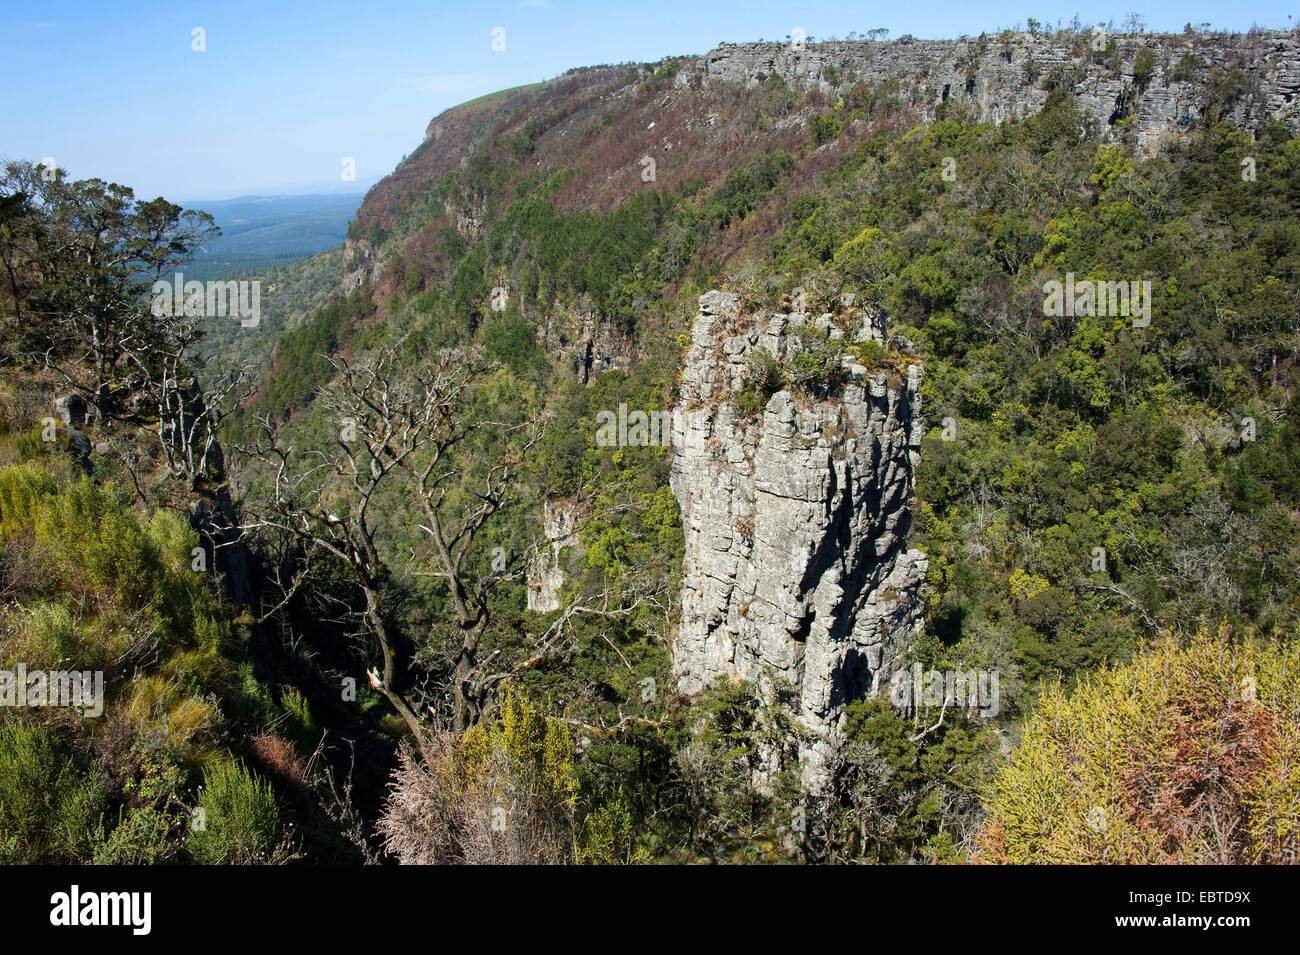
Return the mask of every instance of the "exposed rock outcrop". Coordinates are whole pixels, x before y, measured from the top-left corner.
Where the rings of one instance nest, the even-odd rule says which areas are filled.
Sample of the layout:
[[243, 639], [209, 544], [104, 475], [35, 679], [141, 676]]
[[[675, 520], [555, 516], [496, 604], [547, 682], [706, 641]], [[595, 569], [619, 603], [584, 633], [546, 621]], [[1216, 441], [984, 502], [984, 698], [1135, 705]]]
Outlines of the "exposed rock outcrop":
[[527, 570], [527, 608], [540, 614], [557, 610], [561, 607], [560, 593], [565, 581], [564, 551], [571, 548], [571, 557], [581, 557], [578, 530], [578, 524], [581, 508], [575, 500], [543, 501], [543, 531], [547, 541]]
[[74, 394], [61, 397], [56, 397], [53, 402], [56, 413], [65, 426], [72, 428], [81, 428], [85, 426], [89, 409], [87, 403], [80, 395]]
[[486, 201], [480, 197], [475, 201], [466, 203], [462, 205], [448, 205], [448, 212], [452, 217], [458, 233], [469, 238], [477, 238], [483, 230], [487, 218]]
[[368, 239], [345, 239], [343, 257], [343, 276], [341, 284], [341, 292], [346, 295], [359, 288], [374, 270], [374, 255]]
[[681, 380], [681, 402], [675, 412], [672, 488], [681, 505], [686, 546], [681, 622], [674, 653], [675, 675], [682, 692], [697, 693], [719, 677], [738, 677], [769, 687], [774, 681], [792, 685], [798, 697], [797, 716], [812, 736], [802, 751], [804, 784], [813, 792], [827, 786], [845, 705], [883, 686], [895, 656], [921, 627], [919, 590], [929, 562], [920, 551], [907, 549], [913, 482], [922, 434], [919, 365], [910, 365], [906, 376], [851, 366], [846, 383], [822, 401], [776, 392], [759, 415], [747, 418], [737, 411], [735, 394], [745, 379], [749, 352], [762, 347], [781, 360], [800, 347], [799, 338], [782, 334], [789, 325], [827, 325], [832, 316], [788, 315], [744, 316], [736, 295], [714, 291], [702, 296]]
[[586, 384], [610, 370], [627, 370], [633, 363], [634, 341], [618, 324], [602, 314], [586, 301], [573, 310], [557, 309], [547, 313], [545, 320], [539, 327], [539, 343], [548, 352], [562, 357], [578, 381]]
[[[701, 58], [695, 68], [699, 81], [751, 84], [760, 77], [776, 75], [797, 89], [842, 92], [858, 81], [878, 90], [891, 80], [899, 101], [916, 106], [923, 121], [933, 121], [941, 104], [948, 102], [970, 106], [981, 121], [998, 123], [1039, 112], [1048, 98], [1046, 79], [1055, 72], [1074, 89], [1077, 105], [1103, 129], [1131, 111], [1138, 146], [1150, 152], [1163, 136], [1183, 133], [1201, 121], [1208, 102], [1207, 89], [1218, 71], [1222, 82], [1237, 88], [1220, 117], [1247, 128], [1273, 117], [1294, 131], [1300, 129], [1300, 36], [1291, 31], [1260, 31], [1249, 34], [1197, 34], [1101, 37], [1105, 44], [1115, 43], [1114, 53], [1094, 51], [1089, 33], [1061, 39], [1049, 34], [1011, 33], [949, 40], [843, 41], [836, 42], [723, 44]], [[1145, 46], [1154, 60], [1149, 76], [1138, 75], [1138, 52]], [[1190, 69], [1179, 70], [1185, 56]]]

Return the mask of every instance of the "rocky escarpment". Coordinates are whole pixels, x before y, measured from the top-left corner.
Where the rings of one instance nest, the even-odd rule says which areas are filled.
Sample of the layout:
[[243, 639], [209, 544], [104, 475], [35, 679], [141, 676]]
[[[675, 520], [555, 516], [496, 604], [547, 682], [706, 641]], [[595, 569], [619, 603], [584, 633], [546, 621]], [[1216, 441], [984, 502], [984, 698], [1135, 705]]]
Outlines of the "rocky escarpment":
[[345, 239], [343, 255], [343, 275], [341, 288], [342, 294], [348, 294], [361, 286], [374, 270], [374, 253], [367, 239]]
[[536, 331], [539, 345], [557, 359], [558, 365], [585, 385], [610, 370], [627, 370], [634, 362], [635, 343], [628, 332], [591, 305], [589, 301], [584, 301], [572, 308], [555, 309], [547, 313]]
[[542, 507], [543, 529], [545, 541], [528, 567], [526, 577], [528, 610], [540, 613], [552, 612], [561, 608], [561, 591], [565, 582], [565, 551], [569, 549], [569, 560], [581, 559], [582, 549], [578, 532], [578, 522], [587, 512], [578, 500], [569, 498], [552, 501], [544, 501]]
[[[722, 676], [755, 681], [761, 688], [783, 683], [795, 691], [797, 716], [811, 736], [802, 751], [804, 784], [815, 791], [828, 784], [844, 706], [884, 686], [897, 653], [921, 627], [919, 591], [928, 564], [924, 554], [907, 548], [914, 471], [921, 441], [920, 365], [910, 365], [906, 376], [851, 365], [844, 384], [819, 401], [778, 390], [759, 414], [747, 417], [737, 409], [736, 394], [746, 378], [749, 353], [762, 347], [781, 360], [802, 346], [800, 337], [784, 334], [791, 325], [819, 325], [840, 336], [829, 315], [787, 314], [743, 316], [736, 295], [714, 291], [703, 296], [682, 375], [681, 402], [675, 412], [672, 487], [682, 510], [686, 546], [681, 621], [673, 657], [679, 689], [694, 694]], [[880, 335], [859, 313], [859, 337]]]
[[[916, 107], [923, 121], [933, 121], [942, 103], [968, 105], [981, 121], [998, 123], [1038, 112], [1047, 100], [1049, 81], [1073, 87], [1078, 107], [1104, 128], [1129, 115], [1139, 147], [1151, 152], [1163, 136], [1180, 134], [1201, 123], [1208, 108], [1240, 127], [1251, 127], [1271, 118], [1300, 131], [1300, 37], [1293, 31], [1258, 31], [1247, 34], [1196, 34], [1100, 37], [1104, 49], [1096, 52], [1089, 32], [1064, 36], [1010, 32], [951, 40], [844, 41], [840, 42], [723, 44], [700, 59], [694, 68], [698, 82], [756, 84], [766, 76], [777, 75], [795, 88], [841, 94], [857, 82], [879, 90], [892, 79], [899, 101]], [[1147, 70], [1139, 67], [1139, 52], [1145, 48], [1151, 64]], [[1114, 41], [1113, 55], [1105, 49]]]

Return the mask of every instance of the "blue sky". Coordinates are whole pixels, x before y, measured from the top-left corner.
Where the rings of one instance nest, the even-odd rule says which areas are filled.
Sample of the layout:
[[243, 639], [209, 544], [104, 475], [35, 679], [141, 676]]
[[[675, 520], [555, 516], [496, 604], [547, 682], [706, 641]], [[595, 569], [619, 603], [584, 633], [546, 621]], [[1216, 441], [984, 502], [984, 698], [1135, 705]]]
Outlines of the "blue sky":
[[[449, 106], [495, 90], [552, 77], [574, 66], [654, 60], [670, 55], [705, 52], [722, 40], [780, 39], [798, 26], [817, 39], [880, 27], [921, 37], [959, 36], [1023, 24], [1029, 15], [1043, 22], [1122, 20], [1136, 9], [1153, 30], [1180, 30], [1185, 22], [1208, 22], [1218, 29], [1289, 26], [1292, 6], [1277, 0], [1228, 5], [1217, 2], [1099, 3], [1084, 10], [1076, 3], [933, 0], [912, 4], [732, 2], [694, 0], [513, 0], [509, 2], [338, 2], [334, 0], [200, 3], [97, 0], [35, 3], [0, 0], [0, 79], [6, 91], [0, 110], [0, 158], [54, 159], [75, 178], [99, 177], [124, 183], [144, 197], [221, 199], [249, 193], [306, 192], [342, 187], [342, 158], [352, 157], [360, 182], [384, 175], [420, 143], [428, 120]], [[505, 51], [492, 50], [493, 28], [505, 29]], [[193, 50], [195, 27], [204, 30], [205, 52]]]

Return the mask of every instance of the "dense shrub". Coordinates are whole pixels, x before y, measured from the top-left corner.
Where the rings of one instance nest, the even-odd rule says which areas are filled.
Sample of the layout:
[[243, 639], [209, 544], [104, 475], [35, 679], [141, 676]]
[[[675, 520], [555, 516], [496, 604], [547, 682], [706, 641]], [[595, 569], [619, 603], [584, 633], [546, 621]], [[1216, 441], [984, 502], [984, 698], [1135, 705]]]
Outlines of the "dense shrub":
[[[408, 752], [404, 755], [379, 827], [388, 849], [405, 863], [471, 863], [554, 864], [574, 861], [577, 784], [573, 774], [573, 749], [567, 728], [516, 691], [506, 693], [496, 717], [473, 728], [459, 740], [443, 735], [432, 741], [435, 764], [420, 766]], [[618, 851], [618, 826], [603, 816], [596, 824], [603, 833], [591, 852]]]
[[190, 857], [199, 864], [264, 864], [278, 861], [284, 853], [280, 809], [269, 784], [253, 775], [237, 762], [221, 761], [205, 770], [200, 804], [204, 814], [192, 826], [186, 845]]
[[172, 818], [151, 807], [123, 809], [117, 825], [103, 842], [95, 847], [92, 860], [94, 865], [155, 865], [171, 860], [179, 848], [171, 833], [174, 824]]
[[1086, 676], [1071, 693], [1058, 683], [1047, 691], [1025, 725], [1022, 741], [992, 787], [980, 853], [984, 861], [1015, 863], [1295, 863], [1300, 829], [1300, 781], [1293, 769], [1300, 748], [1300, 655], [1295, 646], [1233, 639], [1224, 627], [1214, 634], [1204, 629], [1182, 646], [1170, 636], [1146, 650], [1133, 663]]
[[45, 729], [6, 720], [0, 724], [0, 841], [4, 841], [26, 862], [70, 862], [85, 857], [101, 834], [101, 816], [104, 806], [104, 795], [95, 774], [79, 771], [71, 758]]
[[43, 501], [55, 493], [57, 485], [46, 469], [36, 462], [0, 468], [0, 536], [10, 537], [21, 530], [30, 528]]

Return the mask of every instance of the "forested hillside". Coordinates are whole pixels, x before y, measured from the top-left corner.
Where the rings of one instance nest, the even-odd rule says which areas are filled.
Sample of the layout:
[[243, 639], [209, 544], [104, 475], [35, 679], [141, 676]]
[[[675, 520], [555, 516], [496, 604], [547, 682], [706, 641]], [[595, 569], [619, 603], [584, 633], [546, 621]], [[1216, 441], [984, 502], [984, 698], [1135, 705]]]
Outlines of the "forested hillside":
[[[11, 164], [0, 192], [0, 540], [0, 669], [104, 671], [103, 715], [34, 706], [0, 714], [0, 856], [35, 862], [1296, 862], [1299, 835], [1300, 428], [1290, 412], [1300, 376], [1300, 127], [1270, 109], [1255, 44], [1294, 44], [1294, 34], [1092, 38], [1068, 31], [989, 37], [967, 63], [973, 91], [985, 56], [1015, 64], [1028, 107], [992, 122], [970, 96], [925, 100], [922, 79], [878, 81], [832, 62], [839, 48], [813, 44], [821, 79], [801, 86], [773, 70], [733, 79], [692, 58], [585, 69], [460, 106], [433, 120], [421, 147], [367, 195], [343, 248], [263, 276], [260, 324], [151, 310], [151, 281], [181, 268], [211, 224], [162, 200], [141, 203], [125, 188]], [[918, 627], [828, 689], [826, 739], [804, 719], [811, 638], [796, 632], [789, 673], [756, 667], [696, 692], [675, 648], [686, 606], [762, 550], [765, 516], [702, 532], [728, 564], [696, 574], [682, 437], [703, 417], [770, 442], [788, 414], [788, 456], [826, 446], [830, 484], [867, 444], [880, 467], [866, 509], [897, 498], [887, 524], [925, 576], [914, 594], [882, 585], [863, 602], [915, 601]], [[992, 707], [932, 694], [898, 705], [897, 673], [993, 673]], [[808, 566], [827, 576], [875, 543], [832, 522]], [[858, 426], [860, 406], [919, 401], [913, 458], [887, 449], [905, 414]], [[1174, 88], [1196, 100], [1158, 140], [1138, 133], [1144, 107]], [[737, 470], [777, 468], [745, 439], [693, 449]], [[1023, 66], [1046, 42], [1078, 53], [1073, 68]], [[1124, 109], [1097, 121], [1095, 77], [1122, 88]], [[809, 787], [805, 757], [823, 742], [829, 784]], [[806, 610], [832, 641], [853, 628], [817, 606]], [[1124, 286], [1123, 308], [1099, 306], [1092, 289]]]

